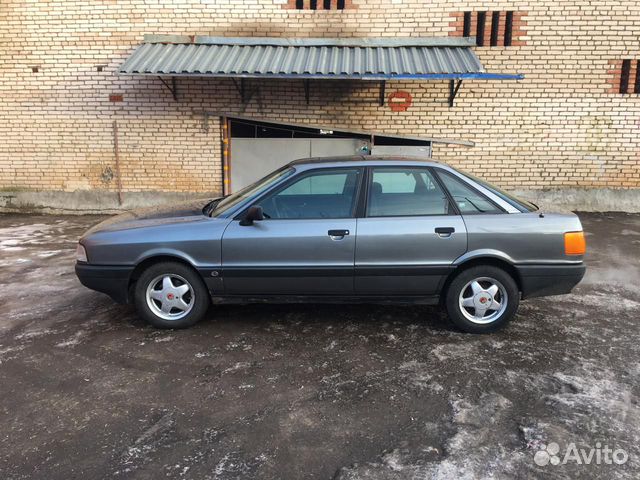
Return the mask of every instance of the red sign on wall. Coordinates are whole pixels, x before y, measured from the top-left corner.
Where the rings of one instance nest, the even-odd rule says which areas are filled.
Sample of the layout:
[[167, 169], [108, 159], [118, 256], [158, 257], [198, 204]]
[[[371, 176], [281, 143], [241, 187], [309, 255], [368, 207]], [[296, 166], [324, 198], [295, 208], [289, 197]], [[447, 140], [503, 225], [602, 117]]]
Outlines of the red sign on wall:
[[396, 112], [403, 112], [408, 110], [412, 103], [412, 97], [410, 93], [406, 91], [395, 91], [388, 96], [388, 103], [391, 111]]

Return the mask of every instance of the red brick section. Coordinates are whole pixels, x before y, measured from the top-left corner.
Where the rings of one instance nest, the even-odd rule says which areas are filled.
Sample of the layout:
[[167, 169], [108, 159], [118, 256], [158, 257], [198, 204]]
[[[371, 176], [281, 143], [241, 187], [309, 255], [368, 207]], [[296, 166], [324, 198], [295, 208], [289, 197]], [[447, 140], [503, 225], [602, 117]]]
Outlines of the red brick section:
[[[622, 74], [622, 69], [623, 59], [611, 59], [609, 62], [610, 68], [607, 72], [609, 76], [606, 83], [610, 85], [607, 92], [613, 94], [621, 94], [620, 90], [620, 86]], [[625, 93], [630, 94], [634, 94], [634, 88], [638, 74], [640, 74], [637, 69], [638, 61], [637, 59], [631, 59], [630, 71], [627, 90]]]
[[121, 94], [110, 94], [109, 97], [109, 101], [112, 102], [122, 102], [123, 100], [123, 95]]
[[[287, 4], [283, 4], [282, 8], [287, 9], [298, 10], [296, 0], [287, 0]], [[353, 0], [344, 0], [344, 10], [349, 9], [356, 9], [357, 7], [353, 2]], [[342, 9], [338, 10], [338, 0], [330, 0], [330, 11], [341, 11]], [[315, 10], [320, 11], [326, 11], [324, 5], [324, 0], [317, 0]], [[311, 10], [311, 0], [303, 0], [303, 10]]]
[[[522, 39], [526, 34], [526, 30], [527, 22], [522, 18], [527, 15], [527, 11], [513, 11], [512, 34], [511, 46], [523, 46], [527, 43]], [[449, 15], [455, 19], [449, 25], [455, 29], [449, 32], [449, 36], [455, 36], [462, 37], [464, 26], [464, 12], [454, 12]], [[493, 16], [491, 11], [486, 11], [486, 16], [484, 33], [483, 38], [483, 46], [488, 47], [490, 46]], [[497, 47], [504, 47], [507, 11], [500, 11], [499, 19], [498, 42]], [[477, 27], [478, 11], [471, 11], [470, 31], [469, 36], [476, 37]]]
[[607, 80], [607, 84], [609, 84], [608, 93], [615, 94], [619, 94], [620, 83], [622, 70], [622, 60], [612, 59], [608, 61], [610, 68], [607, 72], [609, 76]]
[[512, 36], [513, 34], [512, 46], [522, 46], [527, 45], [525, 41], [520, 38], [526, 36], [526, 32], [525, 27], [527, 26], [527, 22], [523, 19], [527, 14], [527, 12], [519, 11], [514, 11], [513, 14]]
[[463, 36], [464, 18], [464, 12], [454, 12], [449, 15], [455, 19], [448, 24], [454, 29], [449, 32], [449, 36], [454, 36], [461, 37]]

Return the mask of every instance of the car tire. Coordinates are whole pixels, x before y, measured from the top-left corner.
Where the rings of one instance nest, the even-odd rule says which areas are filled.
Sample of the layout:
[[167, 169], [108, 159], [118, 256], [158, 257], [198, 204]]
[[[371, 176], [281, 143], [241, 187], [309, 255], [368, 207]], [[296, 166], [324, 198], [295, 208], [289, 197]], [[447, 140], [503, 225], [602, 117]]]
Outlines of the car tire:
[[452, 280], [446, 292], [445, 303], [449, 318], [454, 325], [461, 330], [468, 333], [487, 333], [495, 331], [505, 326], [516, 314], [519, 303], [519, 289], [513, 277], [507, 272], [501, 268], [489, 265], [478, 265], [462, 271]]
[[190, 327], [200, 320], [206, 313], [210, 304], [210, 296], [208, 290], [199, 274], [187, 265], [177, 262], [161, 262], [152, 265], [144, 270], [136, 282], [134, 289], [134, 302], [140, 316], [147, 322], [157, 328], [180, 329]]

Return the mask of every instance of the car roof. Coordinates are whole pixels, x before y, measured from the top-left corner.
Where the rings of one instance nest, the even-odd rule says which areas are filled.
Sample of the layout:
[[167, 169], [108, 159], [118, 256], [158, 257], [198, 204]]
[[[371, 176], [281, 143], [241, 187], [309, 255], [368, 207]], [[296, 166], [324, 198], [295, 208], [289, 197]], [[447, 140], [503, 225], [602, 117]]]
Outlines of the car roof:
[[331, 164], [342, 163], [352, 163], [360, 165], [382, 165], [387, 164], [392, 165], [400, 163], [411, 164], [421, 164], [426, 166], [443, 165], [442, 163], [427, 157], [394, 155], [353, 155], [351, 156], [315, 157], [298, 159], [289, 163], [290, 166], [295, 166]]

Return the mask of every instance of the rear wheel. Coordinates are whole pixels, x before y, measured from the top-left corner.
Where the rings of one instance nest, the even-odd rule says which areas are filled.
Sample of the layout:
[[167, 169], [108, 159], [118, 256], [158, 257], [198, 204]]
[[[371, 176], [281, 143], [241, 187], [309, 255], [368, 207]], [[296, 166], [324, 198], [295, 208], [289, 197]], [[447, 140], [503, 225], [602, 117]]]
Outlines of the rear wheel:
[[193, 269], [179, 262], [162, 262], [153, 265], [144, 270], [136, 283], [134, 291], [134, 301], [140, 316], [152, 325], [158, 328], [185, 328], [194, 324], [204, 316], [210, 303], [209, 293], [201, 278]]
[[497, 267], [488, 265], [479, 265], [463, 271], [456, 276], [450, 284], [446, 294], [446, 306], [449, 317], [453, 324], [463, 331], [471, 333], [486, 333], [494, 331], [502, 327], [514, 317], [519, 305], [519, 291], [516, 283], [509, 273]]

